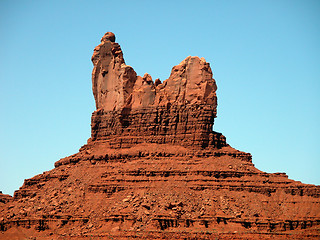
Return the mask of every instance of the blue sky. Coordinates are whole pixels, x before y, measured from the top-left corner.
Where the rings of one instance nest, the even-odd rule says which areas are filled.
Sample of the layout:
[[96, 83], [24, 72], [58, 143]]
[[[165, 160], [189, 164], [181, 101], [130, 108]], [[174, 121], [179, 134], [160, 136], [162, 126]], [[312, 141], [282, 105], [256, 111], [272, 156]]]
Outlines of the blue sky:
[[94, 49], [105, 32], [112, 31], [121, 45], [127, 65], [132, 65], [140, 76], [147, 72], [155, 79], [165, 80], [169, 75], [172, 67], [189, 55], [203, 57], [211, 64], [218, 87], [218, 117], [215, 122], [214, 130], [223, 133], [232, 147], [252, 153], [254, 164], [261, 170], [268, 172], [286, 172], [290, 178], [306, 183], [320, 184], [320, 127], [320, 95], [320, 2], [311, 0], [225, 1], [70, 1], [17, 1], [1, 0], [0, 5], [0, 112], [0, 191], [11, 194], [23, 184], [23, 180], [52, 169], [55, 161], [77, 152], [90, 136], [90, 118], [95, 106], [91, 88], [91, 78], [92, 64], [90, 60]]

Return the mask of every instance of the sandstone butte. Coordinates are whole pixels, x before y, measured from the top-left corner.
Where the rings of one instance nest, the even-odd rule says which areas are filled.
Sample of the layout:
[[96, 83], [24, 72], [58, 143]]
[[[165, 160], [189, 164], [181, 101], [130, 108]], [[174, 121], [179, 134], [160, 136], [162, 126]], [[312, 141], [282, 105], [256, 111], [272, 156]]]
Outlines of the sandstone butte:
[[227, 144], [226, 139], [222, 134], [212, 130], [217, 109], [216, 83], [212, 76], [210, 65], [202, 58], [189, 56], [178, 65], [173, 67], [169, 78], [162, 82], [157, 78], [154, 82], [150, 75], [138, 76], [132, 67], [125, 63], [120, 45], [115, 42], [115, 34], [108, 32], [102, 37], [101, 42], [94, 50], [93, 57], [92, 87], [97, 109], [92, 113], [91, 138], [76, 154], [56, 161], [54, 169], [25, 180], [24, 185], [11, 196], [0, 194], [0, 239], [320, 239], [320, 186], [305, 184], [289, 179], [285, 173], [266, 173], [255, 168], [250, 154], [236, 150]]

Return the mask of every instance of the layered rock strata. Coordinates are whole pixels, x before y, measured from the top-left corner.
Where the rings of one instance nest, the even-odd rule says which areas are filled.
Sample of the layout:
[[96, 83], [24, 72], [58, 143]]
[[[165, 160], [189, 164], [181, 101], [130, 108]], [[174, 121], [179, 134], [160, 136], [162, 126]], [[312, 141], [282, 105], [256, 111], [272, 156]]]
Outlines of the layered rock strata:
[[97, 109], [92, 115], [92, 141], [104, 141], [109, 143], [110, 147], [117, 148], [131, 147], [136, 144], [147, 142], [163, 144], [165, 143], [204, 148], [209, 147], [216, 147], [220, 148], [227, 145], [223, 135], [212, 131], [214, 119], [216, 116], [217, 102], [215, 81], [212, 77], [212, 71], [209, 64], [203, 58], [193, 57], [188, 57], [178, 65], [173, 67], [169, 78], [162, 83], [159, 79], [153, 82], [150, 75], [146, 74], [142, 77], [137, 75], [133, 68], [125, 64], [120, 46], [115, 41], [114, 33], [106, 33], [99, 44], [94, 50], [92, 61], [94, 65], [92, 76], [93, 91]]
[[320, 239], [320, 187], [291, 180], [285, 173], [266, 173], [254, 168], [251, 154], [239, 151], [228, 145], [223, 135], [212, 130], [217, 107], [216, 86], [209, 64], [197, 57], [189, 57], [173, 68], [170, 77], [162, 83], [158, 79], [153, 82], [150, 75], [137, 76], [133, 68], [125, 64], [120, 46], [115, 41], [114, 33], [106, 33], [94, 51], [92, 58], [94, 66], [92, 77], [93, 90], [97, 109], [92, 115], [92, 136], [79, 152], [56, 162], [54, 169], [26, 180], [21, 188], [16, 191], [13, 198], [0, 194], [0, 239], [113, 239]]

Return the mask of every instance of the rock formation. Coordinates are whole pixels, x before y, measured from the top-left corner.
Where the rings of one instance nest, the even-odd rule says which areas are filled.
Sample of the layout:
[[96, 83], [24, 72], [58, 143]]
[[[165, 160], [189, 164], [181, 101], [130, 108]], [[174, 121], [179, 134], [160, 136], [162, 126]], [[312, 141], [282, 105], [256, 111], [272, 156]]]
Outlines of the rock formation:
[[142, 77], [137, 75], [133, 68], [125, 64], [120, 46], [115, 41], [114, 33], [106, 33], [101, 40], [101, 44], [94, 49], [92, 60], [94, 67], [92, 75], [93, 91], [97, 109], [92, 116], [92, 141], [107, 141], [110, 147], [115, 148], [131, 147], [144, 142], [163, 144], [178, 144], [184, 146], [197, 146], [201, 148], [226, 146], [225, 138], [220, 134], [212, 131], [213, 121], [216, 116], [217, 101], [216, 94], [216, 85], [210, 66], [203, 58], [193, 57], [188, 57], [172, 69], [170, 77], [162, 83], [158, 80], [154, 83], [150, 75], [146, 74]]
[[4, 194], [3, 195], [2, 191], [0, 191], [0, 204], [4, 204], [10, 201], [12, 198], [10, 195]]
[[320, 187], [290, 180], [285, 173], [265, 173], [255, 168], [250, 154], [239, 151], [228, 145], [224, 136], [212, 130], [217, 111], [216, 84], [209, 64], [203, 58], [188, 57], [178, 65], [173, 67], [170, 77], [162, 83], [158, 78], [153, 82], [151, 75], [138, 76], [132, 67], [125, 64], [121, 48], [115, 41], [115, 35], [109, 32], [102, 37], [101, 42], [94, 50], [92, 61], [94, 66], [92, 74], [92, 87], [97, 109], [92, 115], [91, 136], [87, 143], [76, 154], [56, 161], [54, 169], [26, 180], [21, 188], [16, 191], [13, 198], [0, 196], [0, 239], [10, 239], [14, 236], [23, 236], [15, 239], [24, 239], [31, 236], [43, 239], [98, 239], [102, 238], [115, 239], [261, 239], [315, 239], [320, 237]]

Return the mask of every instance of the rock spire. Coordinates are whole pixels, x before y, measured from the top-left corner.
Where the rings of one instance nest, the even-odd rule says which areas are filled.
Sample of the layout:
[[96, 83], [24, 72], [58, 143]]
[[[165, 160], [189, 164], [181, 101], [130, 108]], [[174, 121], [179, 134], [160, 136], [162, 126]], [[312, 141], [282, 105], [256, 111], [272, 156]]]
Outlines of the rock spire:
[[154, 83], [149, 73], [139, 77], [132, 67], [125, 64], [121, 47], [115, 41], [114, 33], [107, 32], [103, 37], [100, 44], [94, 49], [92, 60], [94, 67], [92, 74], [93, 93], [95, 98], [97, 111], [92, 114], [92, 140], [108, 140], [112, 146], [129, 147], [134, 144], [144, 142], [171, 143], [204, 148], [210, 146], [219, 148], [226, 145], [225, 138], [220, 134], [212, 131], [214, 120], [217, 110], [216, 83], [212, 76], [212, 71], [209, 64], [202, 58], [189, 56], [178, 65], [173, 67], [169, 78], [162, 83], [158, 78]]

